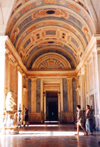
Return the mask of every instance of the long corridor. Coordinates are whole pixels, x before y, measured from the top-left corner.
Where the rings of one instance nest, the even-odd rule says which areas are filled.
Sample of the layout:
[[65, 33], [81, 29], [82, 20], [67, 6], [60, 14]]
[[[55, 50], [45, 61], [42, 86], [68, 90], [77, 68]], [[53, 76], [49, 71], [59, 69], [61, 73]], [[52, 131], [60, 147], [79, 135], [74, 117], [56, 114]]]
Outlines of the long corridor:
[[76, 133], [76, 129], [75, 125], [59, 124], [35, 124], [24, 127], [22, 125], [21, 129], [19, 126], [19, 134], [13, 135], [4, 135], [0, 134], [0, 147], [99, 147], [100, 145], [100, 132], [95, 130], [93, 135], [85, 136], [82, 130], [80, 130], [80, 134], [79, 137], [74, 135]]

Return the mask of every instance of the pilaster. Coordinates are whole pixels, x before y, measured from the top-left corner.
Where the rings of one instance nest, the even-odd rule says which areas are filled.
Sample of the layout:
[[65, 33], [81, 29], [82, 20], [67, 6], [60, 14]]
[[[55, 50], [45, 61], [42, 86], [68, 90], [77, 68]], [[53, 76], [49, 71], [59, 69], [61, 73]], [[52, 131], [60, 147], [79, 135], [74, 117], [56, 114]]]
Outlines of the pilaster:
[[61, 121], [61, 117], [60, 115], [61, 109], [60, 111], [61, 105], [61, 94], [62, 93], [58, 92], [58, 120]]
[[35, 78], [31, 78], [31, 113], [36, 113], [36, 78], [34, 77]]
[[73, 103], [72, 90], [72, 78], [67, 78], [67, 86], [68, 100], [68, 112], [73, 113]]
[[80, 79], [81, 77], [80, 81], [81, 93], [81, 108], [84, 109], [85, 109], [86, 105], [85, 91], [85, 67], [83, 67], [81, 71]]
[[43, 93], [44, 105], [44, 121], [46, 121], [46, 92]]
[[42, 106], [44, 106], [44, 102], [43, 99], [44, 101], [43, 96], [43, 86], [44, 88], [43, 84], [43, 80], [41, 78], [41, 123], [43, 123], [44, 119], [44, 112], [43, 114], [44, 109], [43, 111], [44, 107]]

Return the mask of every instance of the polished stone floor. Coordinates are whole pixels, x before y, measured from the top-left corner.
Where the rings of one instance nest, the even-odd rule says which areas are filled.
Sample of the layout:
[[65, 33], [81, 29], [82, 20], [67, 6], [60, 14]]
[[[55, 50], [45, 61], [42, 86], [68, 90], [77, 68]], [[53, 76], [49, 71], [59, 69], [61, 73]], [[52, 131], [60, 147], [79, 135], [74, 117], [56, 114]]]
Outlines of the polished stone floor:
[[80, 134], [79, 137], [74, 135], [76, 132], [76, 130], [75, 125], [61, 124], [35, 124], [37, 125], [33, 124], [35, 125], [30, 125], [27, 127], [23, 127], [19, 128], [19, 134], [15, 135], [4, 135], [0, 134], [0, 147], [99, 147], [100, 145], [100, 132], [95, 130], [93, 135], [85, 136], [82, 130], [80, 130]]

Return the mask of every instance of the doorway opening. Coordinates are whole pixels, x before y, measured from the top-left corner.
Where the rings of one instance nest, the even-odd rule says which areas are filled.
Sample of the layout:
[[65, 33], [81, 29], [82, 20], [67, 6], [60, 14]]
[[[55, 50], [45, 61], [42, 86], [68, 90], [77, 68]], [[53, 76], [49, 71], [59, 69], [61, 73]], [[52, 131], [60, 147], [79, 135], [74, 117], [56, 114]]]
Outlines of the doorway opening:
[[58, 92], [52, 91], [47, 91], [46, 94], [46, 120], [49, 121], [58, 121]]

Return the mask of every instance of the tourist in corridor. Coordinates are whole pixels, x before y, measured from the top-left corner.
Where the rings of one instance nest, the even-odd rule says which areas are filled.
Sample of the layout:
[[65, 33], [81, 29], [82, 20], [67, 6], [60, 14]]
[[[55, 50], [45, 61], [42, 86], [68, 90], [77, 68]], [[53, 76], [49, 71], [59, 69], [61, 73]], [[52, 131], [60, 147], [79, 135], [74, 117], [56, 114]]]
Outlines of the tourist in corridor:
[[93, 132], [93, 119], [92, 110], [91, 110], [89, 105], [87, 105], [86, 108], [86, 131], [88, 131], [92, 136]]
[[80, 105], [77, 105], [77, 134], [74, 135], [79, 135], [79, 127], [81, 127], [84, 131], [85, 132], [84, 135], [88, 135], [88, 133], [83, 126], [82, 112], [81, 107]]

